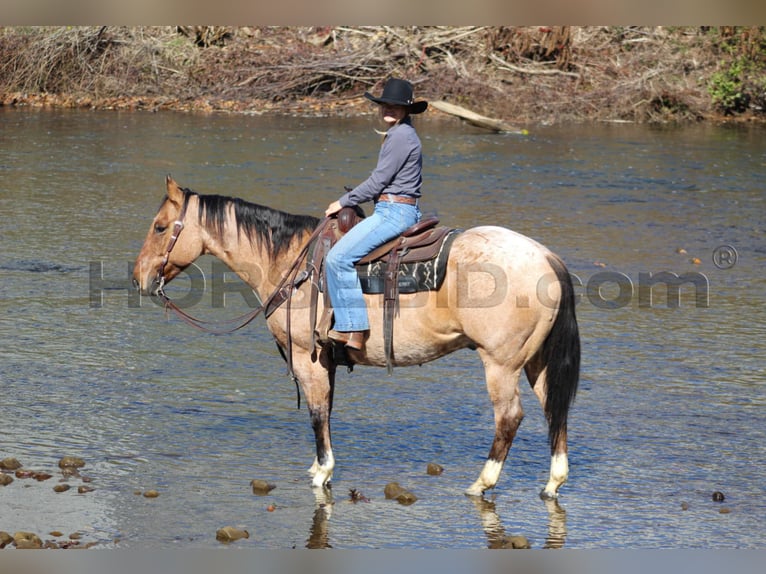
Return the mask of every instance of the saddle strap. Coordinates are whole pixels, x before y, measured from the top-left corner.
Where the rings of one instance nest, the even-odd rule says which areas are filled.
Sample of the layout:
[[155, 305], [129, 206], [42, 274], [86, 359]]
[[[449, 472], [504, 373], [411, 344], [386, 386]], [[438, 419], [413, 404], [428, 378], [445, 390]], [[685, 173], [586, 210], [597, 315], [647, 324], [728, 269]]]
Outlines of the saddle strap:
[[383, 312], [384, 348], [387, 372], [390, 376], [393, 370], [393, 326], [399, 296], [398, 280], [399, 262], [407, 249], [397, 249], [391, 253], [386, 265]]
[[[309, 320], [309, 325], [311, 330], [312, 344], [312, 349], [316, 349], [316, 342], [317, 334], [316, 330], [317, 322], [317, 309], [319, 290], [319, 283], [324, 272], [324, 260], [331, 246], [331, 241], [329, 237], [325, 236], [320, 236], [311, 258], [310, 265], [311, 269], [310, 273], [311, 277], [311, 281], [309, 311], [310, 315]], [[325, 294], [325, 303], [328, 297]]]

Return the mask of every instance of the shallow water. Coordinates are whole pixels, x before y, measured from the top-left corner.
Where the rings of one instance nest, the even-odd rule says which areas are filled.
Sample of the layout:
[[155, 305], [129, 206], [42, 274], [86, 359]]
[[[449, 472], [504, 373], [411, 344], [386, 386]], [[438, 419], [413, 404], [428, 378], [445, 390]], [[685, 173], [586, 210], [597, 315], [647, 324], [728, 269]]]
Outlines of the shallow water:
[[[32, 530], [48, 540], [53, 529], [113, 548], [217, 547], [216, 529], [228, 525], [247, 528], [251, 537], [233, 544], [251, 548], [481, 548], [496, 545], [503, 536], [526, 535], [533, 548], [763, 548], [761, 527], [766, 519], [761, 470], [766, 462], [764, 359], [764, 194], [766, 132], [759, 128], [692, 126], [672, 129], [627, 125], [532, 127], [529, 137], [494, 135], [448, 120], [425, 117], [417, 125], [425, 148], [425, 214], [437, 214], [446, 225], [502, 224], [535, 238], [561, 255], [576, 277], [583, 360], [581, 387], [570, 417], [570, 479], [556, 505], [537, 497], [549, 471], [544, 418], [527, 384], [521, 389], [526, 415], [497, 488], [479, 503], [461, 493], [476, 478], [491, 442], [492, 415], [480, 367], [474, 352], [462, 351], [422, 367], [340, 372], [333, 415], [334, 452], [338, 461], [330, 499], [317, 498], [305, 473], [313, 457], [313, 440], [305, 407], [297, 410], [295, 390], [262, 320], [230, 336], [211, 336], [190, 328], [122, 287], [164, 191], [164, 175], [203, 193], [224, 193], [296, 213], [320, 214], [345, 184], [354, 184], [368, 174], [378, 154], [373, 119], [296, 119], [150, 113], [0, 110], [0, 380], [3, 388], [0, 457], [17, 457], [28, 469], [48, 470], [57, 477], [43, 483], [21, 478], [0, 490], [0, 531]], [[57, 461], [72, 453], [88, 463], [82, 471], [95, 491], [82, 494], [51, 489], [59, 478]], [[228, 293], [222, 309], [207, 292], [193, 313], [210, 319], [234, 317], [250, 308], [240, 294]], [[663, 284], [649, 290], [645, 274], [672, 273], [700, 281], [680, 287], [680, 306], [674, 308]], [[419, 496], [411, 507], [384, 499], [385, 483], [396, 480]], [[263, 498], [248, 486], [253, 477], [278, 484]], [[204, 257], [198, 266], [207, 275], [222, 271]], [[425, 472], [428, 461], [446, 467], [441, 477]], [[369, 502], [349, 502], [349, 489], [357, 489]], [[179, 297], [188, 293], [188, 283], [171, 286]], [[139, 495], [150, 488], [161, 492], [154, 500]], [[714, 490], [727, 496], [722, 504], [710, 500]]]

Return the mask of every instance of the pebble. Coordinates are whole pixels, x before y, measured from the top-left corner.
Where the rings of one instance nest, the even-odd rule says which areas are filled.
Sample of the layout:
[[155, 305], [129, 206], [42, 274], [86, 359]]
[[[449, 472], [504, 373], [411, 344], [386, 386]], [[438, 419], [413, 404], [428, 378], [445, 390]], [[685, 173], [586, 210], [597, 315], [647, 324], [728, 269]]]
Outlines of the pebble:
[[57, 485], [53, 487], [53, 490], [58, 493], [64, 492], [69, 490], [72, 487], [68, 484], [57, 484]]
[[22, 549], [42, 548], [42, 541], [35, 533], [20, 531], [13, 534], [13, 541], [17, 548]]
[[72, 456], [63, 456], [59, 461], [58, 466], [63, 469], [68, 468], [80, 468], [86, 465], [83, 459], [78, 457]]
[[725, 495], [720, 491], [714, 491], [712, 495], [712, 500], [715, 502], [723, 502], [725, 499]]
[[531, 545], [526, 537], [522, 535], [518, 535], [516, 536], [510, 536], [508, 539], [512, 549], [530, 549]]
[[4, 531], [0, 531], [0, 549], [4, 548], [7, 544], [11, 543], [14, 539], [13, 538], [9, 533]]
[[0, 460], [0, 469], [13, 471], [18, 469], [22, 467], [22, 464], [15, 458], [11, 457], [7, 457], [7, 458]]
[[236, 528], [231, 526], [227, 526], [217, 530], [216, 535], [216, 539], [221, 542], [228, 543], [244, 538], [249, 538], [249, 533], [247, 530]]
[[156, 498], [159, 496], [159, 492], [157, 490], [151, 489], [144, 492], [143, 495], [146, 498]]
[[442, 474], [444, 470], [442, 466], [436, 463], [429, 463], [426, 470], [428, 475], [437, 476]]
[[401, 505], [410, 505], [418, 500], [415, 494], [400, 486], [397, 482], [389, 482], [384, 489], [384, 494], [387, 499], [396, 499]]
[[6, 486], [14, 481], [14, 478], [11, 476], [6, 474], [0, 473], [0, 486]]
[[266, 481], [257, 479], [253, 479], [250, 483], [253, 493], [261, 496], [266, 495], [277, 486]]
[[77, 490], [78, 494], [84, 494], [90, 492], [92, 492], [95, 488], [83, 485], [79, 485]]

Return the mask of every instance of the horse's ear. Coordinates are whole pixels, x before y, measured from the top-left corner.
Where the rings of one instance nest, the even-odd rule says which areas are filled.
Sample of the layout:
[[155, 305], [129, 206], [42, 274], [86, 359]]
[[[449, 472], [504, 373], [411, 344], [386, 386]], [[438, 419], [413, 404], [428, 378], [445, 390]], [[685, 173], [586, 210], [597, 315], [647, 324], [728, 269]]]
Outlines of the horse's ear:
[[166, 181], [167, 195], [171, 202], [179, 206], [181, 206], [184, 200], [184, 192], [173, 179], [169, 174], [166, 177]]

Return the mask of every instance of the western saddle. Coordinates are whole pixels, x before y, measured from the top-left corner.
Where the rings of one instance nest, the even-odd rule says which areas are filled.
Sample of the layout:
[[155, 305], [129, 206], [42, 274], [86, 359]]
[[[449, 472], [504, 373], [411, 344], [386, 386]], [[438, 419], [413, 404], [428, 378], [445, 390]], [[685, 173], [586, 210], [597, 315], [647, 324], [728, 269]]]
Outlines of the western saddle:
[[[399, 273], [401, 264], [428, 261], [434, 259], [440, 252], [445, 239], [455, 230], [438, 225], [439, 219], [435, 217], [428, 217], [404, 231], [401, 235], [373, 250], [356, 264], [358, 270], [372, 263], [381, 263], [384, 267], [383, 296], [384, 300], [383, 311], [384, 347], [388, 372], [392, 372], [393, 356], [393, 324], [399, 296]], [[316, 240], [307, 257], [307, 271], [310, 276], [316, 274], [311, 282], [310, 303], [310, 324], [313, 331], [314, 343], [327, 344], [329, 340], [327, 334], [332, 324], [333, 310], [327, 289], [323, 289], [324, 301], [324, 313], [317, 324], [317, 305], [320, 289], [326, 284], [324, 260], [331, 247], [347, 232], [364, 217], [364, 212], [359, 208], [346, 207], [340, 210], [336, 216], [330, 219]], [[341, 350], [336, 348], [335, 358], [337, 363], [351, 365], [346, 356], [339, 356]]]

